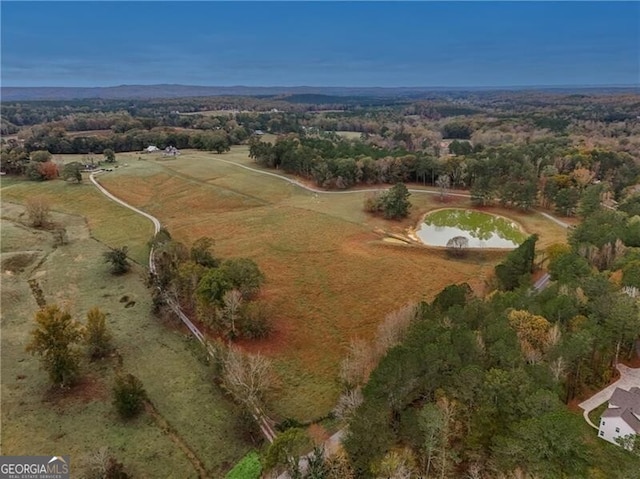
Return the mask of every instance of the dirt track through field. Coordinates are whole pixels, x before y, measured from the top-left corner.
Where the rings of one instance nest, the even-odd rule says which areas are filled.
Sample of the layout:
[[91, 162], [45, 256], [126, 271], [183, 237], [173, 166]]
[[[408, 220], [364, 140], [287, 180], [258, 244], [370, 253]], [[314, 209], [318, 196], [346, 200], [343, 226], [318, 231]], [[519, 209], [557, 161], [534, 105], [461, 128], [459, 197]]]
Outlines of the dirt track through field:
[[[254, 168], [235, 162], [218, 158], [211, 158], [215, 161], [226, 163], [232, 165], [257, 173], [274, 177], [299, 187], [310, 192], [321, 194], [349, 194], [367, 192], [375, 192], [384, 191], [386, 188], [355, 189], [342, 191], [327, 191], [309, 186], [297, 180], [275, 173]], [[424, 189], [408, 189], [409, 192], [416, 193], [423, 193], [427, 194], [440, 195], [440, 191], [436, 191]], [[444, 196], [452, 196], [469, 198], [469, 194], [451, 192], [447, 192]]]
[[[181, 309], [177, 302], [174, 301], [160, 290], [167, 304], [182, 321], [196, 338], [206, 349], [208, 354], [215, 359], [215, 352], [211, 346], [206, 340], [204, 335], [187, 316]], [[91, 173], [90, 178], [91, 182], [107, 197], [125, 207], [130, 209], [152, 221], [154, 225], [154, 234], [157, 234], [161, 228], [161, 223], [157, 218], [129, 204], [112, 194], [98, 183], [94, 176], [96, 173]], [[272, 425], [273, 421], [263, 413], [261, 409], [256, 407], [252, 413], [266, 439], [272, 443], [276, 436], [275, 432]], [[153, 247], [149, 254], [149, 269], [152, 274], [156, 272]]]
[[166, 433], [169, 437], [187, 457], [197, 472], [200, 479], [205, 479], [209, 477], [205, 467], [201, 460], [196, 455], [190, 447], [186, 444], [182, 438], [164, 417], [160, 414], [152, 403], [148, 399], [145, 403], [145, 410], [154, 420], [160, 429]]

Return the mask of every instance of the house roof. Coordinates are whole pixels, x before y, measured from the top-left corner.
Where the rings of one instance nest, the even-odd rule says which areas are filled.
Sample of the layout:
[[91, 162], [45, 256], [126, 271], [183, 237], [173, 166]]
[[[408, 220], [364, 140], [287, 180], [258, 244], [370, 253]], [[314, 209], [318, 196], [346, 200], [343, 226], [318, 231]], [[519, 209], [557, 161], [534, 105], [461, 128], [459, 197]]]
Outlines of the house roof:
[[609, 406], [601, 416], [606, 418], [619, 417], [623, 419], [636, 433], [640, 433], [640, 388], [635, 387], [627, 391], [620, 388], [616, 388], [609, 401]]

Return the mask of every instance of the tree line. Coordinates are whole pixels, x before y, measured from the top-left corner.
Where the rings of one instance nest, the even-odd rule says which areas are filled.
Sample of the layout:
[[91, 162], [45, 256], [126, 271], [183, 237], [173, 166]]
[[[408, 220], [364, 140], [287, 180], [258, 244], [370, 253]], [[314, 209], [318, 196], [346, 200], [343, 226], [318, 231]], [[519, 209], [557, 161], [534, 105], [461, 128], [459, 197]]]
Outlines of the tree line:
[[566, 409], [569, 402], [607, 384], [611, 380], [616, 362], [631, 358], [640, 337], [639, 285], [639, 245], [635, 238], [637, 220], [623, 213], [600, 208], [599, 203], [570, 235], [569, 245], [552, 245], [545, 251], [553, 283], [540, 293], [531, 291], [531, 273], [534, 264], [536, 236], [531, 237], [495, 268], [496, 292], [486, 299], [474, 298], [467, 284], [447, 286], [431, 303], [424, 302], [385, 318], [373, 343], [352, 341], [341, 374], [345, 390], [337, 409], [348, 421], [349, 431], [344, 444], [356, 477], [506, 477], [510, 474], [541, 478], [582, 478], [595, 469], [612, 478], [636, 477], [638, 454], [619, 448], [606, 447], [590, 438], [593, 434], [580, 416]]
[[213, 239], [206, 237], [197, 239], [190, 248], [172, 238], [167, 229], [163, 229], [153, 238], [154, 258], [156, 272], [151, 279], [151, 284], [159, 287], [164, 295], [168, 295], [174, 298], [185, 312], [197, 315], [200, 321], [222, 337], [231, 340], [243, 337], [248, 338], [260, 338], [269, 334], [270, 327], [266, 312], [260, 304], [254, 301], [265, 279], [264, 275], [255, 262], [248, 258], [233, 258], [222, 260], [212, 253]]

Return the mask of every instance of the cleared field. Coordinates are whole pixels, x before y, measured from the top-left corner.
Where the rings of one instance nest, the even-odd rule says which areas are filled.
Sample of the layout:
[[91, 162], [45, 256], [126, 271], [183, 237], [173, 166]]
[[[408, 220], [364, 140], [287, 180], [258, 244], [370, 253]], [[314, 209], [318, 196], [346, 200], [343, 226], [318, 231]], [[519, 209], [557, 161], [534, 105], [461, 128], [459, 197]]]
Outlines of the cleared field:
[[150, 221], [125, 208], [105, 200], [104, 196], [86, 179], [82, 184], [68, 184], [61, 180], [42, 182], [16, 181], [3, 181], [1, 192], [4, 201], [20, 203], [24, 204], [27, 199], [34, 195], [41, 195], [49, 199], [53, 211], [81, 216], [85, 218], [92, 236], [99, 241], [113, 248], [125, 245], [129, 246], [129, 256], [140, 264], [146, 264], [148, 259], [148, 250], [147, 243], [153, 234], [153, 227]]
[[342, 137], [348, 139], [358, 139], [363, 135], [359, 132], [349, 131], [336, 131], [336, 135], [337, 134]]
[[[70, 454], [74, 468], [79, 468], [85, 456], [107, 446], [135, 478], [183, 478], [198, 477], [193, 465], [175, 443], [176, 436], [202, 461], [211, 477], [222, 477], [249, 448], [236, 431], [234, 407], [213, 384], [209, 368], [194, 355], [195, 343], [179, 325], [162, 324], [150, 314], [149, 292], [144, 285], [144, 269], [137, 267], [125, 276], [113, 277], [101, 257], [106, 247], [90, 237], [84, 217], [55, 214], [53, 219], [68, 228], [70, 244], [53, 249], [53, 237], [46, 232], [32, 230], [20, 224], [22, 207], [2, 201], [2, 335], [1, 339], [2, 359], [2, 448], [2, 455], [48, 454], [59, 453]], [[123, 359], [122, 368], [141, 379], [151, 401], [162, 416], [176, 430], [174, 438], [160, 428], [147, 413], [130, 423], [119, 421], [110, 402], [117, 362], [116, 357], [92, 363], [83, 358], [80, 384], [66, 392], [52, 390], [38, 360], [25, 351], [37, 306], [28, 284], [27, 279], [36, 279], [48, 304], [65, 305], [78, 321], [84, 322], [87, 310], [96, 305], [106, 313], [114, 344]]]
[[187, 116], [194, 116], [198, 115], [209, 116], [227, 116], [234, 115], [238, 113], [252, 113], [248, 110], [203, 110], [202, 111], [190, 112], [180, 112], [180, 115]]
[[[146, 159], [103, 176], [100, 181], [114, 194], [158, 217], [169, 229], [175, 238], [189, 244], [202, 235], [216, 239], [215, 250], [221, 257], [246, 256], [255, 260], [268, 277], [261, 299], [271, 313], [276, 332], [267, 340], [243, 344], [247, 349], [266, 353], [275, 360], [281, 383], [271, 402], [276, 415], [306, 420], [321, 417], [333, 408], [338, 392], [337, 373], [340, 361], [351, 338], [370, 338], [386, 314], [408, 302], [431, 298], [448, 283], [467, 281], [479, 292], [502, 254], [488, 252], [469, 256], [466, 260], [451, 261], [441, 252], [424, 248], [383, 243], [375, 232], [378, 228], [401, 233], [426, 211], [444, 206], [434, 194], [413, 194], [414, 207], [412, 217], [402, 222], [389, 222], [366, 215], [361, 209], [365, 193], [341, 194], [314, 194], [280, 180], [217, 161], [221, 159], [254, 166], [243, 146], [221, 155], [186, 151], [177, 159]], [[520, 222], [528, 232], [540, 234], [542, 245], [564, 239], [566, 231], [534, 213], [527, 215], [492, 207], [486, 210], [510, 217]], [[468, 199], [451, 197], [447, 205], [468, 206]]]
[[110, 129], [103, 129], [101, 130], [91, 130], [75, 131], [71, 131], [67, 132], [67, 136], [70, 138], [82, 137], [99, 136], [105, 137], [113, 134], [113, 131]]

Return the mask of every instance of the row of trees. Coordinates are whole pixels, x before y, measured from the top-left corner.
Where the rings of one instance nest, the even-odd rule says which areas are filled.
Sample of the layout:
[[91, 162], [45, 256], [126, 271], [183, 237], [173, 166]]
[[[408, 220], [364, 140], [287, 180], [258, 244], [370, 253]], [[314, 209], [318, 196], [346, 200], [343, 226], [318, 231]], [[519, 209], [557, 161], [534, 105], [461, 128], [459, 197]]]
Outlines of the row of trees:
[[230, 145], [243, 143], [251, 133], [245, 129], [237, 127], [231, 131], [220, 129], [209, 131], [190, 130], [167, 128], [155, 128], [151, 130], [130, 130], [125, 133], [116, 133], [104, 136], [100, 135], [68, 136], [63, 132], [57, 132], [44, 129], [34, 132], [22, 142], [13, 139], [6, 142], [3, 146], [3, 154], [9, 154], [13, 157], [26, 155], [28, 157], [30, 152], [38, 150], [46, 150], [54, 154], [85, 154], [101, 152], [108, 148], [116, 152], [140, 151], [152, 144], [162, 149], [168, 146], [173, 146], [179, 149], [190, 148], [221, 153], [229, 150]]
[[67, 387], [73, 384], [77, 378], [79, 370], [81, 355], [78, 346], [84, 341], [88, 357], [93, 361], [107, 357], [113, 352], [112, 338], [106, 324], [106, 316], [98, 307], [90, 309], [86, 316], [86, 326], [74, 321], [69, 311], [62, 310], [56, 305], [49, 305], [37, 312], [35, 316], [36, 328], [31, 331], [31, 340], [26, 350], [41, 357], [43, 367], [49, 375], [50, 380], [55, 386]]
[[215, 257], [212, 251], [213, 239], [206, 237], [196, 240], [190, 248], [172, 239], [168, 231], [163, 229], [156, 236], [153, 241], [156, 270], [152, 282], [161, 288], [164, 293], [174, 298], [186, 311], [195, 313], [202, 322], [224, 337], [230, 339], [242, 337], [257, 338], [266, 336], [270, 330], [269, 323], [265, 312], [257, 302], [253, 301], [257, 296], [265, 278], [255, 262], [247, 258], [233, 258], [225, 260]]
[[405, 149], [389, 150], [377, 148], [361, 140], [348, 140], [332, 137], [287, 136], [279, 138], [273, 145], [255, 140], [250, 143], [250, 156], [259, 164], [312, 179], [320, 186], [327, 188], [347, 188], [360, 184], [390, 183], [414, 181], [437, 186], [445, 178], [452, 187], [469, 188], [474, 204], [489, 205], [496, 202], [526, 210], [536, 205], [555, 208], [562, 215], [572, 215], [592, 184], [600, 182], [601, 194], [606, 184], [616, 197], [622, 195], [624, 188], [633, 184], [640, 173], [640, 168], [628, 154], [597, 150], [578, 151], [561, 142], [535, 142], [525, 145], [488, 148], [456, 149], [460, 154], [443, 159], [426, 154], [408, 154]]

